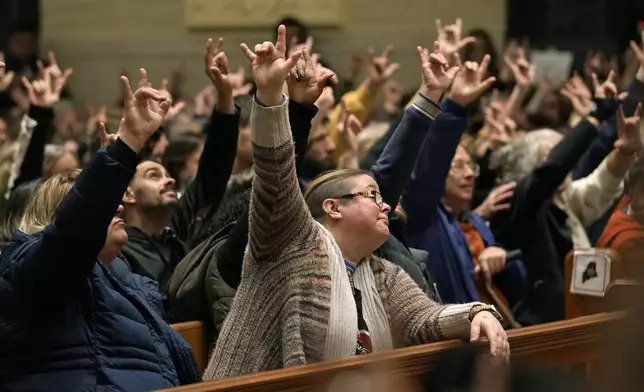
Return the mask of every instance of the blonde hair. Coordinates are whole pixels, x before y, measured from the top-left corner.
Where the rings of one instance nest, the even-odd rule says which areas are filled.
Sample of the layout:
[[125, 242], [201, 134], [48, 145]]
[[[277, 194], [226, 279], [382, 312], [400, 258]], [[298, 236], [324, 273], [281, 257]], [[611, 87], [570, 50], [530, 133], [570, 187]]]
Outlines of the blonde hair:
[[33, 234], [41, 231], [54, 220], [56, 208], [73, 186], [81, 170], [75, 170], [69, 172], [57, 174], [48, 179], [37, 191], [32, 198], [26, 208], [18, 228], [21, 231], [27, 234]]
[[323, 208], [323, 204], [326, 199], [336, 198], [341, 195], [348, 193], [354, 185], [353, 178], [364, 175], [370, 175], [366, 171], [358, 169], [340, 169], [327, 172], [315, 178], [307, 188], [304, 193], [304, 198], [313, 218], [320, 221], [326, 214]]

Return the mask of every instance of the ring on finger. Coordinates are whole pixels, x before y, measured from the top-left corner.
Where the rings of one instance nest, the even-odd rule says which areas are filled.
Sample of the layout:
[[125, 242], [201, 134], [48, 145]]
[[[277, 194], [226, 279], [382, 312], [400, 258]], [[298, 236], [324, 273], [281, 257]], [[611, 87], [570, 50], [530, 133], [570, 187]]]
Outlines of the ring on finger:
[[304, 75], [304, 72], [300, 70], [297, 70], [295, 76], [297, 82], [299, 82], [303, 79]]

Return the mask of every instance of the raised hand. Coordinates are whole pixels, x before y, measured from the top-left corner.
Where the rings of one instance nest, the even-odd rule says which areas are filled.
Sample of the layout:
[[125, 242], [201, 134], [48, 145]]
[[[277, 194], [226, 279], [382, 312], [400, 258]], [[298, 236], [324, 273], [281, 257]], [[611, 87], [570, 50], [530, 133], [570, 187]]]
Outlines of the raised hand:
[[6, 66], [4, 62], [4, 54], [0, 51], [0, 93], [6, 90], [10, 87], [15, 76], [15, 72], [6, 72], [5, 68]]
[[335, 99], [333, 87], [329, 86], [325, 86], [323, 90], [318, 99], [316, 100], [315, 105], [319, 110], [325, 112], [331, 110], [335, 105]]
[[288, 55], [289, 57], [296, 52], [300, 51], [305, 48], [310, 52], [308, 53], [313, 53], [313, 44], [314, 42], [313, 37], [310, 36], [309, 35], [304, 43], [297, 44], [297, 37], [292, 37], [291, 40], [288, 51]]
[[503, 56], [505, 64], [511, 72], [514, 78], [516, 85], [523, 88], [529, 87], [533, 82], [535, 75], [535, 66], [528, 61], [523, 48], [519, 47], [517, 50], [517, 54], [515, 59], [508, 55]]
[[359, 163], [358, 155], [359, 151], [359, 146], [356, 135], [362, 131], [363, 126], [359, 119], [353, 114], [348, 111], [343, 101], [340, 101], [340, 112], [338, 118], [338, 124], [337, 131], [340, 136], [341, 150], [345, 152], [340, 157], [338, 166], [341, 168], [359, 168]]
[[509, 209], [510, 207], [509, 201], [511, 200], [514, 194], [514, 190], [516, 187], [516, 182], [509, 182], [511, 183], [504, 184], [492, 190], [484, 202], [475, 209], [476, 213], [486, 220], [490, 220], [497, 212]]
[[[180, 114], [184, 108], [186, 104], [182, 101], [178, 101], [172, 105], [166, 114], [164, 119], [164, 123], [170, 121]], [[159, 90], [162, 94], [166, 95], [168, 98], [172, 99], [172, 95], [168, 88], [169, 83], [167, 79], [163, 78], [161, 82], [161, 86]]]
[[148, 138], [156, 132], [161, 125], [166, 114], [172, 105], [171, 99], [165, 94], [148, 86], [148, 80], [143, 77], [148, 75], [145, 70], [141, 68], [140, 73], [139, 88], [133, 94], [128, 78], [124, 76], [120, 78], [123, 90], [124, 111], [123, 112], [124, 116], [123, 126], [120, 131], [120, 138], [133, 150], [138, 153], [143, 149]]
[[74, 69], [68, 68], [62, 71], [58, 64], [57, 60], [53, 51], [49, 51], [48, 55], [50, 64], [46, 68], [41, 60], [37, 60], [37, 66], [39, 70], [39, 78], [44, 79], [46, 73], [49, 73], [50, 79], [51, 89], [54, 90], [60, 89], [62, 92], [62, 89], [73, 72]]
[[436, 19], [437, 42], [439, 42], [442, 53], [447, 57], [449, 57], [460, 51], [463, 47], [476, 41], [475, 37], [470, 37], [462, 38], [462, 19], [457, 17], [455, 24], [449, 25], [443, 28], [441, 19]]
[[434, 42], [433, 52], [430, 54], [428, 50], [424, 49], [419, 46], [417, 49], [421, 65], [421, 72], [423, 83], [422, 93], [435, 102], [439, 101], [441, 96], [450, 86], [459, 70], [458, 65], [450, 68], [446, 58], [441, 52], [441, 47], [438, 41]]
[[593, 95], [581, 77], [575, 73], [571, 79], [565, 83], [564, 87], [561, 90], [561, 94], [570, 100], [573, 106], [573, 109], [582, 117], [587, 115], [592, 111], [593, 105], [592, 99]]
[[626, 117], [623, 110], [623, 106], [620, 105], [617, 112], [618, 118], [618, 140], [615, 142], [614, 147], [625, 154], [630, 154], [639, 153], [642, 148], [642, 140], [640, 134], [640, 127], [642, 111], [642, 103], [639, 103], [632, 117]]
[[105, 105], [101, 106], [98, 110], [94, 107], [90, 105], [86, 110], [87, 114], [86, 127], [86, 132], [89, 134], [94, 134], [96, 131], [96, 125], [103, 123], [103, 124], [108, 122], [107, 113], [107, 108]]
[[461, 67], [460, 60], [457, 55], [457, 63], [461, 68], [454, 78], [449, 95], [452, 100], [462, 106], [466, 106], [475, 101], [496, 82], [496, 77], [490, 77], [484, 80], [491, 59], [489, 55], [485, 55], [480, 65], [478, 63], [468, 61]]
[[301, 104], [312, 105], [318, 100], [329, 80], [337, 83], [337, 78], [333, 72], [327, 69], [317, 68], [305, 47], [301, 49], [302, 55], [293, 69], [290, 71], [287, 79], [288, 91], [290, 99]]
[[275, 44], [267, 41], [262, 44], [255, 45], [255, 52], [251, 51], [244, 42], [240, 46], [247, 58], [251, 61], [253, 77], [257, 86], [257, 98], [263, 105], [277, 105], [281, 103], [282, 99], [282, 87], [290, 71], [296, 64], [303, 52], [298, 52], [294, 53], [288, 58], [285, 57], [286, 51], [286, 27], [283, 25], [279, 25], [277, 35], [277, 40]]
[[[100, 131], [100, 147], [113, 146], [119, 136], [119, 132], [111, 134], [108, 134], [104, 123], [100, 121], [99, 125]], [[124, 119], [122, 118], [120, 123], [119, 130], [121, 129], [123, 125]]]
[[251, 90], [252, 84], [244, 85], [245, 79], [245, 71], [243, 67], [239, 67], [237, 72], [231, 72], [228, 58], [223, 49], [224, 38], [219, 38], [217, 44], [214, 48], [212, 39], [208, 39], [204, 56], [205, 68], [205, 72], [210, 79], [217, 90], [219, 97], [234, 97], [236, 93], [241, 96], [242, 91], [246, 91], [246, 95]]
[[43, 79], [36, 80], [31, 83], [26, 77], [22, 76], [22, 82], [27, 91], [27, 94], [31, 105], [44, 108], [51, 108], [60, 101], [60, 95], [71, 73], [70, 71], [57, 76], [56, 82], [53, 81], [56, 71], [48, 68], [43, 70]]
[[371, 89], [379, 89], [384, 83], [390, 79], [400, 66], [399, 63], [391, 62], [390, 55], [394, 47], [389, 44], [380, 55], [375, 55], [372, 49], [369, 50], [370, 61], [369, 76], [369, 81]]
[[599, 83], [596, 73], [591, 74], [594, 91], [594, 95], [595, 99], [607, 99], [611, 100], [616, 98], [618, 93], [617, 88], [615, 84], [615, 73], [612, 69], [608, 75], [607, 79], [603, 83]]
[[214, 88], [212, 85], [208, 85], [195, 96], [194, 100], [195, 104], [194, 113], [197, 116], [207, 116], [211, 112], [214, 105]]

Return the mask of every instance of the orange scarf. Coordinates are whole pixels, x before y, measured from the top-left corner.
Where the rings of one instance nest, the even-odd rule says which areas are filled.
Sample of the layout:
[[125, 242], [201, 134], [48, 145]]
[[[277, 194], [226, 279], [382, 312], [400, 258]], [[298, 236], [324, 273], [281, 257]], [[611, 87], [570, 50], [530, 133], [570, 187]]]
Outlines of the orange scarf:
[[[470, 222], [459, 222], [459, 224], [464, 233], [469, 245], [469, 247], [473, 257], [473, 262], [476, 268], [479, 264], [479, 255], [487, 248], [480, 234]], [[492, 303], [496, 302], [493, 300], [485, 287], [485, 278], [481, 273], [476, 275], [476, 284], [477, 290], [483, 303]], [[509, 306], [509, 303], [498, 287], [492, 283], [491, 286], [495, 293], [503, 303], [505, 306]]]

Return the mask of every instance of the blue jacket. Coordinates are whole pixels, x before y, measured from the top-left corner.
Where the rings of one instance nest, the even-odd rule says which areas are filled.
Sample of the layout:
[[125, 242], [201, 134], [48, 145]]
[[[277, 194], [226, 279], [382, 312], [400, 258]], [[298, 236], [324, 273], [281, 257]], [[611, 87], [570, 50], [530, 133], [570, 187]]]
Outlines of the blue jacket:
[[481, 300], [474, 282], [474, 266], [467, 241], [457, 221], [444, 210], [441, 201], [445, 188], [445, 182], [451, 166], [451, 162], [463, 132], [466, 128], [467, 120], [465, 109], [452, 101], [447, 100], [442, 103], [442, 111], [435, 121], [426, 137], [422, 150], [410, 179], [403, 193], [402, 204], [408, 216], [405, 237], [409, 246], [429, 251], [428, 269], [436, 281], [437, 287], [443, 301], [447, 303], [463, 303]]
[[116, 259], [108, 266], [98, 260], [98, 255], [104, 244], [108, 226], [139, 161], [138, 155], [119, 140], [112, 148], [98, 152], [78, 178], [74, 186], [56, 209], [55, 220], [40, 233], [28, 235], [18, 231], [0, 258], [0, 391], [82, 391], [113, 390], [138, 391], [167, 388], [200, 380], [194, 357], [187, 343], [165, 323], [162, 317], [161, 297], [154, 281], [131, 273], [120, 259]]

